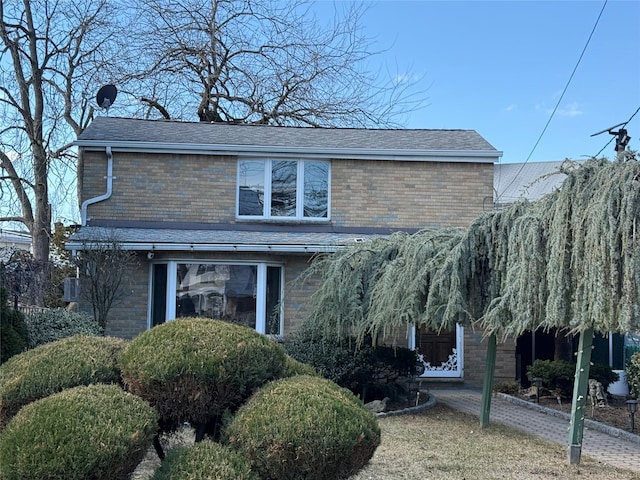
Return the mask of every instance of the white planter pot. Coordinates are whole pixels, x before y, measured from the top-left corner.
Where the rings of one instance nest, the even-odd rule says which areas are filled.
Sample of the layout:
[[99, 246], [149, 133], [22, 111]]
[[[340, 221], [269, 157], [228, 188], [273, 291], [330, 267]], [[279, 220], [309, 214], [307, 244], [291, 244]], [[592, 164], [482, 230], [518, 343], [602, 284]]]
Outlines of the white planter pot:
[[623, 397], [627, 396], [629, 392], [628, 387], [626, 380], [625, 370], [613, 370], [613, 372], [617, 373], [619, 377], [619, 380], [610, 384], [608, 388], [608, 392], [612, 395], [619, 396], [623, 396]]

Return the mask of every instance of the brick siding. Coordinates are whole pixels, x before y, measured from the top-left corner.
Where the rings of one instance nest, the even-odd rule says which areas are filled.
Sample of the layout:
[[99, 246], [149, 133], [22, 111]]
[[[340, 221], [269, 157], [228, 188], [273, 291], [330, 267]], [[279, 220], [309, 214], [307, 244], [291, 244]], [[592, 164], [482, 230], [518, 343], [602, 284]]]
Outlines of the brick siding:
[[[486, 207], [492, 207], [493, 164], [346, 160], [332, 160], [331, 223], [343, 227], [413, 228], [468, 225]], [[235, 222], [236, 180], [236, 158], [201, 155], [131, 154], [115, 152], [113, 171], [114, 178], [112, 198], [88, 206], [88, 218], [96, 218], [150, 221], [171, 221], [212, 223]], [[104, 152], [85, 152], [84, 192], [82, 200], [102, 194], [105, 190], [106, 160]]]

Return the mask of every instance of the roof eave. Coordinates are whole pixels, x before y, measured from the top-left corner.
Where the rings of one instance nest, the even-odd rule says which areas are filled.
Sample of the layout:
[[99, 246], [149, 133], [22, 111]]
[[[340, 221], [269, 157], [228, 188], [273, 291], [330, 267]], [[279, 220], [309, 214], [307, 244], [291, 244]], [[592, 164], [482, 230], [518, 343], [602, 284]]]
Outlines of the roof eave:
[[[196, 244], [186, 243], [168, 243], [146, 242], [123, 242], [118, 245], [120, 249], [134, 251], [151, 251], [155, 252], [162, 251], [201, 252], [231, 252], [238, 253], [242, 252], [251, 253], [294, 253], [303, 254], [307, 253], [311, 254], [316, 253], [332, 253], [344, 245], [312, 244], [301, 244], [297, 245], [281, 244], [235, 244], [201, 243]], [[65, 249], [73, 251], [81, 250], [87, 248], [87, 243], [70, 241], [65, 245]]]
[[502, 152], [495, 150], [419, 150], [383, 149], [296, 147], [253, 145], [190, 144], [93, 140], [75, 140], [74, 145], [89, 150], [102, 149], [109, 145], [114, 152], [156, 153], [195, 154], [265, 157], [271, 156], [317, 158], [383, 160], [408, 161], [433, 161], [466, 162], [472, 161], [480, 163], [495, 163], [502, 156]]

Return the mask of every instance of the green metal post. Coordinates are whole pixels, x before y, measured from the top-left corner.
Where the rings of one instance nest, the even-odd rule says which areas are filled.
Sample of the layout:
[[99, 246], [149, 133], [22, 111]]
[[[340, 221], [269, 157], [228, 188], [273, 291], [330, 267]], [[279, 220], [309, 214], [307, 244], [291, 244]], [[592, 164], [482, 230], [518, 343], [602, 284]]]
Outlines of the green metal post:
[[585, 414], [586, 397], [588, 392], [588, 383], [594, 330], [592, 328], [585, 331], [581, 332], [579, 339], [572, 403], [571, 416], [569, 431], [569, 450], [568, 455], [570, 464], [580, 464], [580, 459], [583, 435]]
[[497, 345], [496, 336], [495, 334], [490, 336], [487, 348], [486, 361], [484, 376], [480, 416], [480, 427], [485, 429], [489, 424], [491, 399], [493, 387]]

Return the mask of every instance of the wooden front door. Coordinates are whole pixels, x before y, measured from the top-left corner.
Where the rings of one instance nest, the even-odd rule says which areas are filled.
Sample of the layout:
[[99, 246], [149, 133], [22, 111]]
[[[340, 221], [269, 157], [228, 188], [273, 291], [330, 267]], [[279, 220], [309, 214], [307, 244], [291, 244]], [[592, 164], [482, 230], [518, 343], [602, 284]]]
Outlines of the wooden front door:
[[460, 352], [457, 351], [457, 331], [439, 333], [421, 328], [416, 330], [416, 339], [415, 346], [420, 359], [425, 366], [425, 371], [423, 376], [455, 376], [459, 375], [459, 367], [458, 356]]

